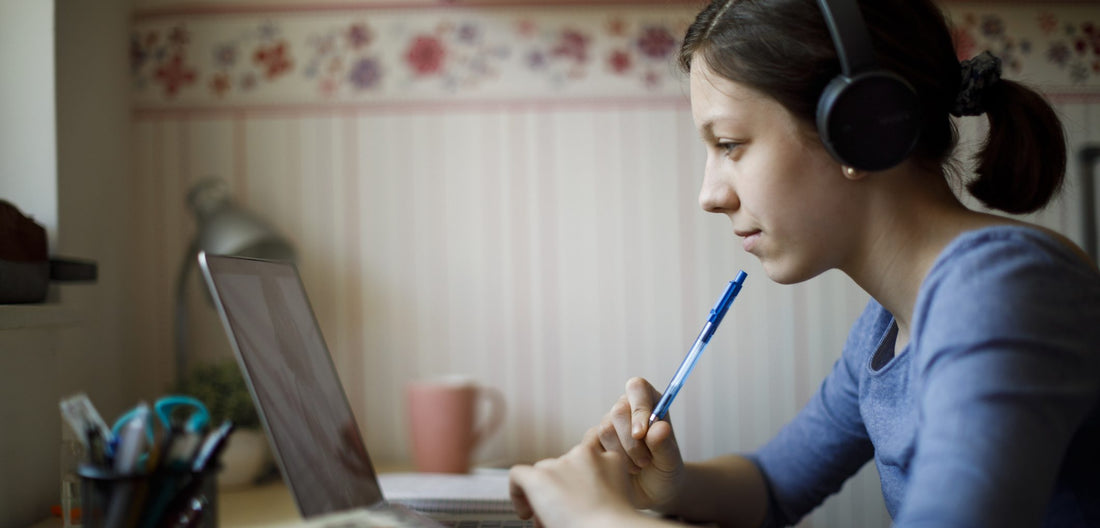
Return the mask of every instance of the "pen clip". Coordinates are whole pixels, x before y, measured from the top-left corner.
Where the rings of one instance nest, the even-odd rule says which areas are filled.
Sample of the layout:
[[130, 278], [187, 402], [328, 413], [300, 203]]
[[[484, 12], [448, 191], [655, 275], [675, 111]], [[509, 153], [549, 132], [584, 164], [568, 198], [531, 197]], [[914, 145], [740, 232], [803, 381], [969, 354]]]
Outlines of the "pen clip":
[[744, 271], [739, 271], [738, 275], [728, 284], [727, 288], [722, 296], [711, 310], [708, 320], [713, 326], [717, 326], [725, 315], [729, 308], [741, 289], [747, 275]]

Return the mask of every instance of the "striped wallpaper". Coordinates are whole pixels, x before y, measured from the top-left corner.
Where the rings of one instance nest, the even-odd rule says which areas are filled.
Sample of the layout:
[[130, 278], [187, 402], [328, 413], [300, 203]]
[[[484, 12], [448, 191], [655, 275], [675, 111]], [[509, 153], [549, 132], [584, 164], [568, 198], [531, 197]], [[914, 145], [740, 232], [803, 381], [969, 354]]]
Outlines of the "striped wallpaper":
[[[768, 439], [808, 399], [837, 357], [848, 328], [867, 298], [837, 271], [797, 286], [775, 286], [733, 240], [727, 219], [700, 211], [696, 199], [703, 161], [683, 83], [667, 59], [694, 8], [687, 3], [589, 6], [449, 5], [444, 6], [272, 4], [277, 7], [165, 9], [162, 2], [134, 14], [133, 231], [140, 266], [134, 291], [144, 324], [134, 337], [148, 353], [141, 368], [166, 386], [172, 378], [172, 296], [174, 277], [195, 224], [183, 200], [190, 185], [212, 175], [228, 181], [237, 200], [276, 224], [297, 246], [306, 287], [374, 459], [398, 463], [409, 460], [401, 390], [410, 379], [463, 373], [505, 392], [510, 407], [502, 431], [478, 451], [478, 461], [500, 465], [558, 455], [598, 421], [632, 375], [644, 376], [663, 388], [724, 285], [742, 268], [750, 275], [743, 291], [672, 411], [679, 439], [688, 460], [752, 449]], [[1100, 22], [1098, 8], [1079, 2], [1056, 3], [946, 3], [970, 45], [1009, 55], [1006, 72], [1042, 84], [1064, 118], [1072, 149], [1100, 139], [1100, 48], [1079, 54], [1075, 43], [1087, 35], [1083, 21]], [[803, 526], [883, 526], [889, 524], [873, 467], [867, 468]], [[189, 292], [192, 343], [196, 356], [211, 359], [230, 355], [220, 326], [194, 275]], [[1079, 197], [1072, 182], [1066, 196], [1034, 219], [1076, 238], [1080, 235]], [[410, 53], [421, 38], [435, 39], [439, 55]], [[1051, 51], [1063, 40], [1069, 48], [1060, 68]]]

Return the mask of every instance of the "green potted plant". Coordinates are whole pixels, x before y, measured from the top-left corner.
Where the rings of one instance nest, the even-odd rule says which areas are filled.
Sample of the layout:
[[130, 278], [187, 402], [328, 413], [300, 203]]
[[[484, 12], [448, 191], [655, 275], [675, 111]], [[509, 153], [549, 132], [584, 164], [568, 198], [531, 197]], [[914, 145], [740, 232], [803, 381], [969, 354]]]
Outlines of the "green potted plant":
[[222, 468], [218, 475], [218, 485], [223, 488], [243, 487], [250, 485], [269, 468], [272, 460], [270, 448], [243, 377], [235, 361], [225, 360], [198, 366], [189, 372], [176, 387], [176, 393], [191, 396], [204, 403], [210, 414], [211, 427], [216, 426], [225, 420], [231, 420], [236, 427], [221, 457]]

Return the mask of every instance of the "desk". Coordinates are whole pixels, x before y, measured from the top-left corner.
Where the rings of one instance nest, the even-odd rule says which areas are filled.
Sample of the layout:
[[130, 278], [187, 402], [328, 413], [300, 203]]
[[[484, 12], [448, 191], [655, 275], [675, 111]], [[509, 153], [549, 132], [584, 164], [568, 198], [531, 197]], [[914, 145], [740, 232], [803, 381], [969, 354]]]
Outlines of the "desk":
[[[289, 491], [281, 480], [248, 488], [220, 492], [218, 498], [219, 528], [251, 528], [293, 526], [299, 523], [301, 519]], [[27, 528], [61, 528], [63, 524], [60, 518], [49, 518]]]
[[[293, 526], [302, 521], [290, 492], [280, 478], [257, 486], [219, 491], [218, 498], [218, 512], [219, 528], [243, 528], [282, 527]], [[409, 462], [383, 463], [374, 465], [378, 473], [410, 471], [412, 466]], [[48, 518], [27, 528], [61, 528], [63, 524], [60, 518]]]
[[219, 492], [218, 500], [219, 528], [251, 528], [292, 526], [300, 522], [301, 518], [288, 489], [281, 480], [249, 488]]

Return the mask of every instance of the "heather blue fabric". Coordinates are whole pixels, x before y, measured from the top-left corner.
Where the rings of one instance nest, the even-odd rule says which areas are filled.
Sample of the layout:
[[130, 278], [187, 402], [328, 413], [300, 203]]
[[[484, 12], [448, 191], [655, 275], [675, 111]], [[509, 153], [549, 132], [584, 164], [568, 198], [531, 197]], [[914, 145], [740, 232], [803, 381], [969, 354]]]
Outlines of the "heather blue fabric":
[[770, 522], [779, 525], [793, 524], [837, 490], [868, 460], [875, 459], [887, 508], [897, 527], [927, 526], [931, 527], [1100, 526], [1100, 273], [1045, 232], [1026, 227], [1000, 226], [965, 233], [952, 242], [938, 258], [919, 290], [909, 342], [901, 354], [893, 358], [896, 329], [892, 315], [872, 300], [853, 327], [840, 358], [811, 401], [777, 436], [749, 458], [757, 464], [768, 482], [771, 499]]

